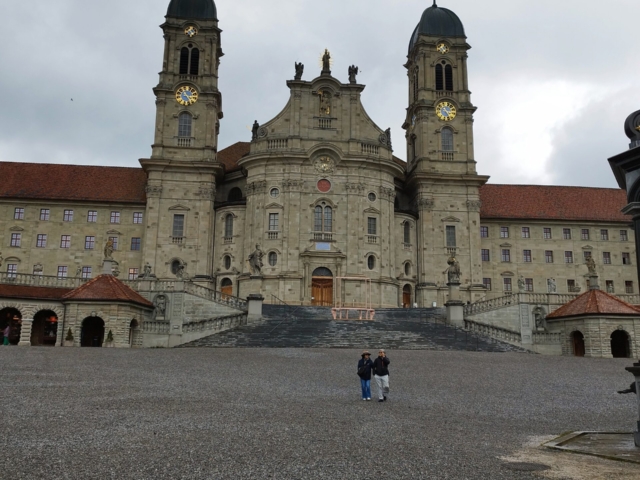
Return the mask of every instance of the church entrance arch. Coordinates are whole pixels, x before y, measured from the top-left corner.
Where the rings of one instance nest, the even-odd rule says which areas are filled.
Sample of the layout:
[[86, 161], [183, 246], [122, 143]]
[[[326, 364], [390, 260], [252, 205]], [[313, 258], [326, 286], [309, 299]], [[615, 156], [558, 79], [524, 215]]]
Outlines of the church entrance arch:
[[630, 338], [627, 332], [623, 330], [616, 330], [611, 336], [611, 352], [614, 358], [630, 358]]
[[58, 323], [58, 318], [56, 313], [50, 310], [41, 310], [34, 316], [31, 333], [31, 346], [55, 346], [57, 337]]
[[572, 351], [574, 356], [579, 357], [585, 357], [585, 346], [584, 335], [579, 331], [574, 331], [571, 335], [572, 347]]
[[321, 267], [314, 270], [312, 276], [312, 305], [317, 306], [333, 306], [334, 302], [333, 297], [333, 273], [327, 267]]
[[221, 293], [225, 296], [232, 296], [233, 294], [233, 282], [228, 278], [224, 278], [221, 282]]
[[412, 289], [411, 285], [405, 285], [403, 289], [403, 308], [410, 308], [412, 303], [411, 304], [412, 296]]
[[99, 317], [86, 317], [82, 323], [81, 338], [81, 347], [103, 347], [105, 325], [103, 320]]
[[[6, 308], [1, 310], [0, 311], [0, 335], [2, 335], [2, 341], [0, 344], [5, 344], [16, 345], [20, 342], [20, 337], [22, 321], [22, 314], [17, 308]], [[3, 333], [8, 325], [9, 326], [10, 332], [6, 343]]]

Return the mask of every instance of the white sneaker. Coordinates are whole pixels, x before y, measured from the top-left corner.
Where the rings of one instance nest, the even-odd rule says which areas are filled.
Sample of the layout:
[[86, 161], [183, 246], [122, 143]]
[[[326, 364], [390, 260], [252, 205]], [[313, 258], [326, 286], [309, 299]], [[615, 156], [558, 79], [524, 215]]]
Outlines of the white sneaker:
[[366, 401], [371, 401], [371, 398], [367, 398]]

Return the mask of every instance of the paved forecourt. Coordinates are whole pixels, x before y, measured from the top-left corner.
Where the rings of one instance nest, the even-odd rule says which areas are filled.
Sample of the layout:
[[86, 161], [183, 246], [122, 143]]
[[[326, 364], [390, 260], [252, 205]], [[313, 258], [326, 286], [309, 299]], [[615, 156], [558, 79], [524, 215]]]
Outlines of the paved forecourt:
[[[215, 349], [133, 350], [0, 347], [2, 421], [0, 425], [1, 478], [14, 479], [269, 479], [351, 479], [374, 478], [413, 479], [534, 479], [540, 474], [515, 470], [505, 457], [521, 458], [521, 450], [569, 430], [629, 431], [634, 422], [635, 398], [615, 395], [615, 390], [628, 385], [631, 377], [623, 369], [630, 361], [545, 357], [527, 354], [391, 350], [391, 394], [387, 403], [361, 402], [356, 366], [360, 351], [340, 349]], [[536, 461], [551, 467], [564, 454], [554, 454]], [[373, 350], [386, 345], [362, 345]]]

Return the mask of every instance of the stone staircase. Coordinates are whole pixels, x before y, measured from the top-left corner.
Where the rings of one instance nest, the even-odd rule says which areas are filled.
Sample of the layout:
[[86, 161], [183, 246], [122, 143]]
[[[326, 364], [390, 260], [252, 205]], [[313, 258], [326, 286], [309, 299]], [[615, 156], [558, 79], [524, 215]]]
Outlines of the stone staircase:
[[440, 350], [462, 350], [492, 352], [524, 351], [520, 348], [495, 340], [481, 337], [460, 329], [455, 329], [443, 323], [444, 310], [440, 309], [392, 309], [376, 310], [375, 321], [333, 321], [330, 307], [298, 307], [265, 305], [263, 310], [264, 322], [256, 325], [248, 325], [197, 340], [180, 347], [252, 347], [277, 348], [369, 348]]

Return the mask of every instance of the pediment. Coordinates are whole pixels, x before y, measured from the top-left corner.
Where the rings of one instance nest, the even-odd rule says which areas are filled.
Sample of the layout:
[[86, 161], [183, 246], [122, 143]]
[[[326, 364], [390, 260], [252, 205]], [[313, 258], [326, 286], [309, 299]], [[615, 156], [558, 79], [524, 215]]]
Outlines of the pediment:
[[500, 247], [505, 248], [511, 248], [512, 246], [512, 244], [506, 243], [502, 244], [501, 243]]
[[592, 250], [595, 248], [589, 245], [587, 245], [582, 247], [582, 250]]
[[169, 208], [170, 211], [190, 211], [190, 208], [184, 205], [180, 204], [177, 204]]
[[364, 213], [368, 213], [377, 214], [379, 215], [381, 212], [375, 208], [371, 207], [370, 207], [366, 209], [365, 208]]
[[282, 209], [283, 211], [284, 207], [283, 206], [274, 202], [270, 204], [265, 207], [267, 209]]
[[13, 256], [6, 258], [5, 261], [7, 263], [21, 263], [21, 259], [17, 257]]
[[461, 222], [461, 219], [458, 218], [453, 216], [449, 216], [447, 217], [442, 219], [442, 222], [453, 223], [457, 223]]
[[108, 232], [107, 230], [107, 235], [122, 235], [122, 233], [116, 230], [109, 230]]
[[510, 271], [506, 271], [500, 274], [502, 275], [500, 276], [505, 277], [515, 277], [515, 274], [512, 272]]
[[18, 226], [14, 226], [10, 228], [10, 231], [17, 231], [21, 232], [25, 230], [24, 229]]

